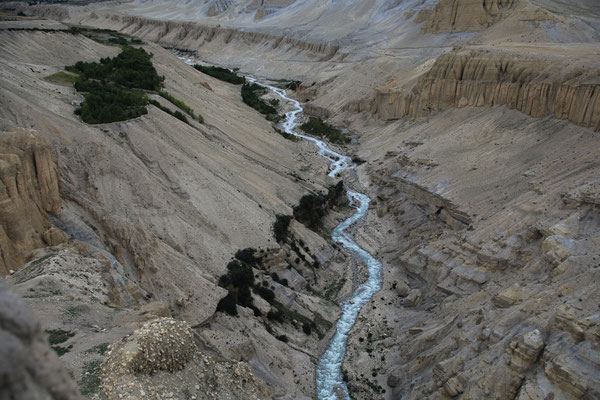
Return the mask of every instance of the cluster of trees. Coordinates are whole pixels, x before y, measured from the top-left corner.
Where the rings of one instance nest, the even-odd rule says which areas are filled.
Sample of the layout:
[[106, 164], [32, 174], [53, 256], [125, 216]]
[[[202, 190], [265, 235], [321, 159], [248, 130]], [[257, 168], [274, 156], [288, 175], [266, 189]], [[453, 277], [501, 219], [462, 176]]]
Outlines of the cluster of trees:
[[351, 138], [343, 134], [342, 131], [326, 123], [320, 119], [316, 118], [310, 117], [308, 121], [298, 127], [305, 132], [311, 135], [319, 137], [326, 137], [331, 143], [342, 144], [347, 144], [351, 142]]
[[260, 96], [265, 93], [265, 89], [261, 86], [254, 83], [250, 84], [246, 83], [242, 86], [241, 92], [242, 98], [245, 103], [259, 112], [267, 116], [272, 115], [277, 115], [277, 110], [273, 107], [261, 99], [260, 100]]
[[131, 46], [123, 46], [120, 54], [113, 58], [102, 58], [99, 63], [78, 61], [75, 65], [66, 67], [67, 71], [78, 73], [82, 80], [97, 80], [105, 82], [109, 81], [127, 88], [143, 89], [152, 91], [159, 90], [165, 78], [158, 75], [156, 70], [150, 60], [153, 55], [140, 48], [135, 48]]
[[230, 69], [214, 66], [203, 66], [196, 63], [193, 67], [198, 70], [204, 73], [217, 79], [237, 85], [246, 83], [245, 77], [239, 75], [233, 71], [229, 70]]
[[259, 284], [255, 284], [254, 276], [252, 271], [252, 267], [259, 268], [253, 256], [255, 250], [251, 248], [238, 251], [235, 255], [236, 259], [232, 260], [227, 266], [227, 273], [219, 278], [219, 286], [228, 290], [227, 296], [220, 300], [217, 306], [217, 311], [223, 312], [233, 316], [238, 316], [236, 305], [251, 308], [256, 316], [260, 316], [261, 312], [254, 306], [252, 301], [251, 290], [262, 297], [270, 303], [274, 302], [275, 296], [273, 291], [267, 287]]
[[92, 124], [103, 123], [107, 123], [121, 121], [147, 114], [146, 104], [148, 103], [148, 98], [143, 93], [129, 90], [124, 90], [111, 85], [107, 85], [100, 90], [95, 90], [91, 91], [85, 96], [85, 100], [82, 104], [80, 108], [76, 110], [76, 114], [79, 114], [84, 122]]
[[337, 184], [329, 187], [327, 194], [307, 194], [302, 197], [298, 205], [293, 208], [293, 215], [296, 220], [302, 223], [312, 230], [316, 230], [320, 228], [322, 224], [322, 218], [326, 215], [328, 210], [332, 207], [342, 203], [344, 190], [343, 181], [339, 181]]
[[[66, 70], [78, 74], [74, 85], [76, 90], [86, 93], [85, 99], [80, 108], [75, 111], [81, 117], [84, 122], [92, 124], [116, 122], [138, 117], [147, 114], [146, 105], [150, 103], [165, 112], [189, 124], [188, 118], [179, 110], [172, 111], [154, 100], [150, 100], [141, 90], [154, 91], [172, 103], [192, 117], [196, 118], [192, 109], [183, 102], [161, 89], [164, 77], [158, 75], [151, 61], [152, 54], [141, 48], [136, 48], [124, 45], [120, 54], [113, 58], [102, 58], [98, 63], [80, 61], [71, 66], [66, 66]], [[199, 114], [198, 119], [201, 123], [205, 120]]]

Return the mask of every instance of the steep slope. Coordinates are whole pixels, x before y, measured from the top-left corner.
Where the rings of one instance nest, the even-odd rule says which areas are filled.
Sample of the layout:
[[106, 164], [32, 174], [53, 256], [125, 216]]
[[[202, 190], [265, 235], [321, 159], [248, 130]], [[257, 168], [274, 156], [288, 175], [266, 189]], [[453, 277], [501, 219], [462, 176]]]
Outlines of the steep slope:
[[[288, 214], [303, 194], [320, 191], [327, 185], [326, 167], [308, 144], [291, 142], [278, 135], [266, 119], [241, 101], [240, 87], [221, 82], [200, 73], [154, 43], [145, 45], [159, 74], [165, 76], [165, 89], [203, 115], [206, 121], [185, 123], [150, 105], [148, 115], [122, 122], [96, 125], [83, 124], [75, 114], [71, 102], [82, 98], [71, 85], [46, 79], [50, 75], [79, 60], [93, 61], [119, 53], [119, 48], [98, 43], [83, 36], [59, 31], [37, 31], [45, 21], [30, 21], [26, 31], [1, 29], [0, 86], [0, 126], [7, 131], [23, 125], [35, 130], [52, 147], [63, 208], [51, 208], [51, 221], [68, 239], [67, 243], [33, 251], [25, 256], [26, 263], [9, 279], [40, 313], [45, 329], [74, 331], [75, 336], [68, 341], [63, 359], [84, 379], [86, 370], [99, 361], [95, 348], [115, 341], [151, 317], [172, 315], [204, 330], [202, 341], [213, 355], [251, 362], [251, 367], [278, 395], [304, 399], [313, 391], [312, 370], [319, 343], [318, 331], [323, 336], [336, 316], [336, 304], [307, 292], [307, 278], [320, 290], [345, 272], [344, 256], [332, 250], [329, 242], [303, 227], [289, 229], [303, 237], [303, 250], [294, 244], [303, 261], [291, 248], [272, 265], [289, 281], [290, 288], [270, 279], [267, 270], [255, 273], [272, 284], [278, 303], [297, 318], [319, 319], [312, 336], [302, 332], [302, 324], [265, 323], [271, 305], [256, 296], [264, 313], [260, 318], [244, 307], [238, 319], [215, 311], [218, 301], [228, 293], [218, 285], [219, 277], [227, 271], [226, 264], [237, 251], [246, 247], [280, 249], [273, 237], [272, 226], [276, 214]], [[317, 272], [303, 265], [314, 264], [316, 258], [333, 268]], [[158, 96], [152, 95], [166, 106], [175, 107]], [[275, 337], [282, 335], [290, 338], [286, 344]], [[37, 241], [33, 247], [46, 245]], [[98, 376], [96, 368], [89, 375]]]

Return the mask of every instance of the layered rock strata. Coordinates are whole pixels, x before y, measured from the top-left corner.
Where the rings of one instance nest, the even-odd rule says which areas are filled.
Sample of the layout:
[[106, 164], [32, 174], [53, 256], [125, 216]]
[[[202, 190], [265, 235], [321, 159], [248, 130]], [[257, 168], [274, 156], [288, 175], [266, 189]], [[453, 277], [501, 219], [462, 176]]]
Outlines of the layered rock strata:
[[447, 33], [480, 31], [501, 20], [506, 12], [514, 8], [519, 0], [440, 0], [434, 9], [424, 9], [417, 15], [416, 22], [419, 23], [424, 22], [422, 29], [422, 33]]
[[540, 118], [548, 116], [568, 120], [577, 125], [600, 130], [600, 71], [566, 64], [557, 69], [555, 64], [535, 59], [525, 59], [513, 55], [476, 51], [454, 52], [440, 56], [430, 70], [421, 78], [413, 89], [408, 92], [400, 89], [381, 88], [376, 92], [375, 113], [385, 120], [392, 120], [407, 116], [420, 117], [430, 113], [456, 107], [506, 105], [509, 109], [516, 109], [530, 116]]

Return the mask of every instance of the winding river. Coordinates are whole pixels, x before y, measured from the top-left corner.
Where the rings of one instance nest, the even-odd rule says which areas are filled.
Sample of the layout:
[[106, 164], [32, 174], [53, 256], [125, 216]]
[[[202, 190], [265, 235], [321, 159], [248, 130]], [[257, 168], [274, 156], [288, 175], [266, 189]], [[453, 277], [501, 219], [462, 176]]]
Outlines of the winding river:
[[[352, 296], [342, 303], [342, 314], [336, 325], [336, 331], [328, 347], [319, 360], [316, 373], [316, 381], [317, 399], [322, 400], [329, 400], [350, 399], [347, 387], [343, 379], [342, 366], [345, 355], [348, 336], [350, 331], [354, 325], [361, 309], [382, 286], [381, 262], [359, 246], [353, 239], [348, 230], [351, 226], [366, 216], [368, 210], [370, 199], [367, 195], [351, 190], [346, 190], [351, 206], [356, 207], [356, 212], [350, 217], [339, 224], [332, 232], [332, 240], [336, 243], [340, 243], [359, 258], [368, 268], [368, 279], [356, 289]], [[247, 77], [249, 81], [260, 85], [276, 93], [284, 100], [292, 103], [295, 108], [286, 113], [286, 119], [283, 125], [285, 132], [300, 138], [313, 142], [319, 149], [318, 153], [329, 161], [330, 165], [329, 176], [334, 177], [344, 170], [356, 167], [350, 157], [342, 155], [334, 151], [323, 141], [300, 134], [295, 131], [297, 115], [303, 111], [299, 102], [288, 97], [285, 90], [257, 82], [255, 78]]]

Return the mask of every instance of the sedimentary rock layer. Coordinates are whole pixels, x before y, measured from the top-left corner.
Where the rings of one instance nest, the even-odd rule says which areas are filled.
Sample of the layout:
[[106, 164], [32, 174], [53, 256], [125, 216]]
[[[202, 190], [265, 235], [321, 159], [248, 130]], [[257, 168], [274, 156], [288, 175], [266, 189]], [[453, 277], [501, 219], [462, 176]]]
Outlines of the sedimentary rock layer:
[[417, 17], [416, 23], [425, 22], [422, 28], [422, 33], [442, 33], [471, 32], [485, 29], [501, 20], [505, 12], [513, 8], [519, 0], [440, 0], [434, 9], [425, 9], [421, 11]]
[[55, 165], [52, 159], [51, 149], [36, 131], [19, 128], [0, 134], [0, 275], [6, 275], [10, 269], [22, 265], [27, 252], [44, 245], [44, 237], [51, 239], [53, 235], [49, 229], [49, 220], [48, 213], [56, 212], [60, 207], [60, 202], [58, 182]]
[[375, 112], [382, 118], [388, 120], [400, 118], [405, 116], [418, 117], [429, 113], [454, 107], [506, 105], [509, 109], [516, 109], [528, 115], [539, 118], [551, 115], [559, 119], [565, 119], [577, 125], [600, 130], [600, 71], [565, 64], [557, 68], [556, 64], [539, 60], [480, 51], [463, 53], [453, 52], [440, 56], [432, 67], [409, 92], [398, 89], [383, 88], [376, 91]]
[[[114, 15], [109, 17], [99, 16], [92, 13], [92, 20], [86, 22], [98, 26], [108, 27], [170, 47], [180, 47], [185, 46], [190, 50], [195, 50], [208, 42], [220, 40], [225, 44], [233, 42], [239, 42], [249, 46], [256, 45], [268, 45], [275, 49], [280, 48], [287, 51], [293, 49], [309, 53], [314, 57], [318, 57], [321, 61], [330, 59], [338, 54], [339, 46], [325, 43], [316, 43], [292, 38], [273, 35], [268, 33], [245, 31], [229, 28], [203, 26], [195, 23], [153, 20], [139, 17]], [[102, 18], [106, 18], [103, 22]]]

